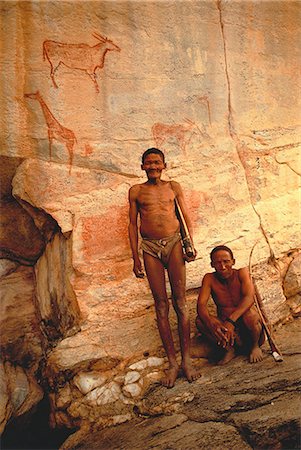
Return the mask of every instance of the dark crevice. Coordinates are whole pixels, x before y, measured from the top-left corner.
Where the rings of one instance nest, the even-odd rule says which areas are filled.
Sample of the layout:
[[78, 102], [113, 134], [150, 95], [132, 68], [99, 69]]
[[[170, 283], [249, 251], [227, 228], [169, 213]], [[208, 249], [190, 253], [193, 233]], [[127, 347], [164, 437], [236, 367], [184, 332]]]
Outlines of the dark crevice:
[[251, 447], [256, 450], [279, 449], [284, 449], [289, 450], [296, 449], [300, 449], [301, 440], [300, 425], [297, 420], [289, 420], [288, 422], [282, 423], [278, 426], [268, 427], [263, 430], [260, 430], [256, 433], [246, 425], [237, 428], [237, 429]]
[[47, 397], [43, 397], [45, 398], [38, 404], [33, 412], [24, 414], [23, 416], [16, 418], [8, 423], [1, 437], [1, 447], [3, 450], [8, 449], [28, 449], [33, 450], [37, 449], [41, 450], [52, 449], [58, 449], [68, 437], [77, 430], [64, 428], [58, 429], [52, 429], [49, 424], [50, 406]]

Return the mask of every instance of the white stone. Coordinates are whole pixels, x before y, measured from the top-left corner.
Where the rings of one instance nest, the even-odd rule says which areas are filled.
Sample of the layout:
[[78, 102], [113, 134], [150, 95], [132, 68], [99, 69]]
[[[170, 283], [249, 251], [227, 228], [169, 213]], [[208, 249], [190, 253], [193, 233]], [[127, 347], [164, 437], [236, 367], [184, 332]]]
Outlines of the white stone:
[[97, 401], [97, 405], [102, 405], [115, 402], [115, 401], [119, 399], [120, 391], [121, 393], [120, 387], [117, 383], [113, 381], [104, 386], [100, 388], [99, 389], [99, 395]]
[[160, 380], [162, 376], [162, 373], [158, 372], [152, 372], [148, 374], [147, 374], [145, 378], [150, 381], [152, 382], [156, 382]]
[[123, 384], [124, 382], [125, 376], [123, 375], [119, 375], [115, 377], [114, 380], [116, 382], [119, 384]]
[[128, 396], [135, 397], [139, 396], [141, 392], [141, 388], [138, 384], [134, 383], [130, 383], [132, 384], [127, 384], [127, 385], [123, 387], [123, 390], [124, 394]]
[[98, 372], [82, 372], [80, 373], [74, 377], [73, 381], [76, 386], [81, 392], [84, 395], [96, 388], [103, 385], [104, 384], [106, 380], [106, 376], [103, 375]]
[[125, 377], [124, 382], [125, 385], [133, 383], [140, 379], [140, 375], [139, 372], [135, 371], [131, 371], [127, 373]]
[[128, 393], [126, 393], [126, 397], [122, 392], [119, 398], [124, 404], [129, 405], [134, 405], [135, 403], [135, 399], [134, 401], [131, 397], [130, 398]]
[[132, 417], [131, 414], [124, 414], [122, 415], [116, 415], [112, 417], [114, 425], [126, 422], [126, 421], [131, 420]]
[[141, 360], [135, 363], [128, 367], [132, 370], [142, 370], [146, 368], [148, 364], [147, 361], [148, 360]]
[[97, 400], [99, 395], [103, 392], [103, 387], [99, 387], [101, 388], [97, 388], [88, 393], [84, 398], [87, 402], [92, 404], [95, 405], [97, 404]]
[[150, 357], [147, 359], [147, 363], [148, 367], [153, 367], [160, 366], [164, 364], [164, 358], [154, 357]]

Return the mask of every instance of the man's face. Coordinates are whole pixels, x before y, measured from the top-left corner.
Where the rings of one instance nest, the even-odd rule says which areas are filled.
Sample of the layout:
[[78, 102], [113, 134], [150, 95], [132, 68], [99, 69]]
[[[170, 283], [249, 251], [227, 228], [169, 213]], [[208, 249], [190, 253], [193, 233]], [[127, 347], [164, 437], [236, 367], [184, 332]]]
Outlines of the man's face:
[[161, 175], [162, 171], [166, 168], [166, 164], [163, 161], [161, 155], [155, 154], [150, 154], [145, 157], [144, 163], [141, 165], [141, 169], [146, 171], [146, 172], [148, 179], [156, 179], [161, 177]]
[[221, 278], [225, 279], [229, 278], [232, 274], [233, 272], [232, 268], [235, 263], [235, 260], [231, 258], [231, 256], [228, 251], [224, 250], [220, 250], [216, 252], [215, 252], [212, 257], [211, 266], [215, 269], [217, 273]]

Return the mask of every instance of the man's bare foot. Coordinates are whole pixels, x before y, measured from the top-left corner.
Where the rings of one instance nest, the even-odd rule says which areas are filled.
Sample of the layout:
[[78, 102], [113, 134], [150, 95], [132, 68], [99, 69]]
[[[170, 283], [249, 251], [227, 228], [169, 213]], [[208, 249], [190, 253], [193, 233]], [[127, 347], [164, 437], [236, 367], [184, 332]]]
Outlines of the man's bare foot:
[[179, 372], [179, 366], [177, 365], [170, 365], [168, 369], [166, 370], [165, 371], [165, 375], [161, 380], [161, 384], [166, 387], [168, 388], [172, 388], [174, 385]]
[[250, 363], [255, 363], [263, 360], [263, 355], [262, 351], [259, 346], [257, 346], [253, 348], [250, 353], [249, 358]]
[[230, 347], [226, 352], [224, 356], [218, 363], [218, 365], [224, 365], [231, 361], [235, 356], [235, 349], [232, 347]]
[[185, 376], [190, 383], [195, 380], [201, 377], [201, 371], [198, 369], [193, 368], [193, 367], [190, 361], [189, 363], [182, 363], [182, 366], [181, 366]]

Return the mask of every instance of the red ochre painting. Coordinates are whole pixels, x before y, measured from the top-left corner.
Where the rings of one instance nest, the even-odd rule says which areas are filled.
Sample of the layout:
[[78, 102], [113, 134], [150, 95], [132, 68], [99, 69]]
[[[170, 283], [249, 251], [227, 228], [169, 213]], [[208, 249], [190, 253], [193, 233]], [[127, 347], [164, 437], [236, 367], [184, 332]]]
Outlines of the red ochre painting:
[[192, 222], [193, 228], [195, 228], [200, 216], [199, 209], [202, 205], [207, 203], [207, 194], [200, 192], [201, 191], [191, 190], [185, 189], [185, 186], [183, 186], [184, 191], [185, 201], [191, 222]]
[[128, 206], [126, 205], [119, 207], [116, 205], [112, 206], [105, 214], [86, 217], [82, 218], [82, 236], [84, 255], [85, 260], [91, 262], [106, 258], [107, 259], [120, 257], [124, 254], [128, 255], [130, 250], [128, 239]]
[[46, 122], [48, 134], [49, 144], [49, 156], [51, 161], [52, 155], [52, 143], [54, 139], [60, 142], [65, 145], [68, 151], [69, 157], [69, 173], [71, 173], [73, 158], [74, 146], [76, 142], [76, 138], [74, 132], [60, 124], [54, 116], [43, 99], [38, 90], [34, 93], [29, 93], [24, 95], [25, 97], [30, 99], [37, 100], [40, 105]]
[[121, 49], [109, 39], [97, 33], [93, 33], [93, 36], [99, 41], [95, 46], [90, 46], [87, 44], [75, 44], [63, 43], [52, 40], [45, 40], [43, 44], [43, 59], [48, 61], [50, 65], [50, 76], [55, 87], [58, 88], [55, 78], [55, 74], [61, 64], [71, 69], [84, 71], [89, 76], [94, 84], [97, 94], [99, 91], [97, 80], [96, 70], [104, 67], [106, 52], [113, 51], [120, 52]]
[[157, 148], [164, 147], [164, 144], [167, 140], [167, 144], [171, 140], [175, 140], [178, 144], [184, 155], [186, 156], [186, 148], [192, 138], [194, 134], [204, 135], [197, 125], [197, 124], [189, 119], [185, 119], [184, 123], [172, 124], [160, 123], [156, 123], [153, 125], [151, 131]]

